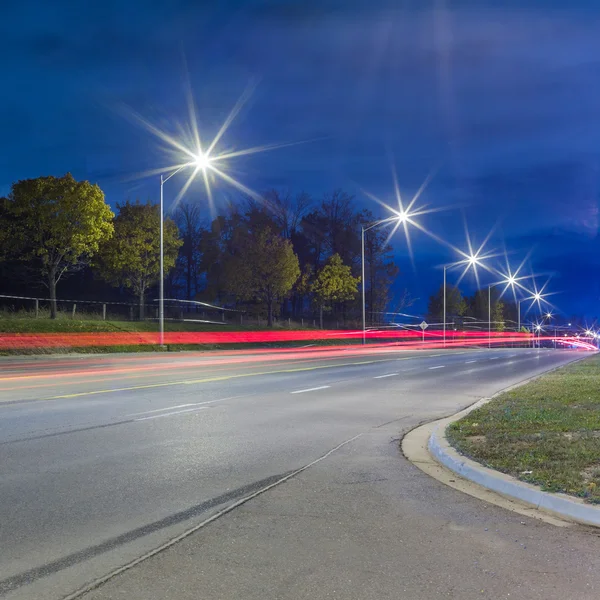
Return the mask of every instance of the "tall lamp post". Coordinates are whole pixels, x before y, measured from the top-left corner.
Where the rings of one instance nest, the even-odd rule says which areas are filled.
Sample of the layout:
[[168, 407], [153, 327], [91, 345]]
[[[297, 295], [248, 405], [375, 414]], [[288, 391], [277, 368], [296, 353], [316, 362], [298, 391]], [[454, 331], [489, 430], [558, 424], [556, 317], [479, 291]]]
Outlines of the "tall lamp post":
[[210, 163], [209, 158], [203, 154], [198, 154], [193, 162], [180, 166], [166, 177], [161, 174], [160, 181], [160, 241], [159, 294], [159, 346], [164, 347], [164, 208], [164, 184], [175, 175], [187, 167], [195, 166], [197, 171], [206, 169]]
[[472, 267], [480, 266], [482, 264], [482, 260], [487, 257], [479, 257], [478, 254], [471, 254], [466, 259], [452, 263], [444, 265], [443, 270], [443, 345], [446, 346], [446, 334], [447, 326], [446, 328], [447, 314], [447, 269], [461, 265], [467, 265], [463, 275]]
[[488, 289], [488, 348], [491, 348], [491, 290], [493, 286], [489, 284]]
[[362, 305], [362, 341], [363, 345], [366, 344], [366, 303], [365, 270], [365, 233], [370, 230], [378, 226], [394, 222], [403, 223], [410, 217], [404, 212], [400, 212], [400, 213], [391, 217], [377, 221], [366, 226], [361, 226], [361, 273]]
[[443, 270], [443, 342], [444, 348], [446, 345], [446, 306], [447, 302], [446, 295], [446, 283], [447, 279], [446, 274], [448, 265], [444, 265]]

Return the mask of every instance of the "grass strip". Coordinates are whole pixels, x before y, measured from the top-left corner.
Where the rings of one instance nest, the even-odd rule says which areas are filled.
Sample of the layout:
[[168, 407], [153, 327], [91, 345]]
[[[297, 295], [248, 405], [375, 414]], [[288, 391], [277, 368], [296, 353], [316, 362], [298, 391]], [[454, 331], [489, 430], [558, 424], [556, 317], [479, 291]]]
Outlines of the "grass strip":
[[536, 485], [549, 492], [561, 492], [582, 498], [587, 502], [600, 504], [600, 354], [579, 362], [560, 368], [529, 383], [502, 394], [448, 427], [447, 436], [451, 444], [464, 455], [484, 465]]

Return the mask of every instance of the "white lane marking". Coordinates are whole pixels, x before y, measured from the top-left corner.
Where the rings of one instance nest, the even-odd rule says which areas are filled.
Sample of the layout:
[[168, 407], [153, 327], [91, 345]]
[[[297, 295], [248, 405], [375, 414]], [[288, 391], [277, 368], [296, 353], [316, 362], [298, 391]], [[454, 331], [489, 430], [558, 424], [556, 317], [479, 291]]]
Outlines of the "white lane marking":
[[492, 357], [488, 360], [496, 360], [500, 358], [501, 357]]
[[389, 373], [391, 374], [386, 374], [378, 376], [372, 377], [375, 379], [385, 378], [398, 375], [398, 373]]
[[445, 368], [445, 365], [439, 365], [441, 366], [437, 366], [429, 367], [429, 370], [444, 368]]
[[209, 407], [198, 407], [189, 409], [167, 413], [138, 418], [133, 421], [141, 421], [159, 418], [172, 416], [180, 414], [193, 412], [197, 412], [204, 409], [206, 409]]
[[243, 394], [245, 395], [240, 395], [207, 401], [200, 402], [181, 405], [164, 408], [136, 413], [128, 414], [124, 416], [132, 416], [145, 415], [157, 412], [159, 412], [192, 406], [201, 406], [218, 402], [237, 399], [247, 397], [254, 395], [255, 394]]
[[190, 404], [185, 404], [163, 408], [135, 413], [124, 415], [128, 417], [131, 416], [135, 416], [149, 414], [158, 412], [162, 412], [172, 410], [194, 406], [198, 405], [200, 403], [188, 403]]
[[470, 361], [465, 361], [465, 364], [469, 364], [477, 362], [477, 360], [468, 360]]
[[410, 368], [402, 369], [401, 372], [405, 372], [415, 370], [416, 368], [417, 367], [412, 367]]
[[442, 354], [436, 354], [432, 355], [428, 355], [427, 357], [429, 358], [434, 357], [438, 357], [444, 355]]
[[313, 388], [298, 390], [290, 392], [292, 394], [296, 394], [303, 393], [320, 390], [329, 388], [331, 387], [327, 385], [325, 386], [321, 386]]

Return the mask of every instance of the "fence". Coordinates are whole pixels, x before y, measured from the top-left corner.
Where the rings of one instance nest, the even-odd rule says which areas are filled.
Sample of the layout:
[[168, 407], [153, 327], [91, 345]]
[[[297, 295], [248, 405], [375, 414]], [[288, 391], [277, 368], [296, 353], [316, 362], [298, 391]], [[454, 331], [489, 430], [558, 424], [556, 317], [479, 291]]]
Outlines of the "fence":
[[[61, 318], [70, 318], [110, 320], [140, 320], [140, 304], [131, 302], [57, 298], [57, 312]], [[220, 323], [232, 320], [225, 317], [226, 313], [234, 314], [236, 311], [201, 302], [188, 302], [176, 299], [165, 299], [165, 318], [179, 320], [194, 319]], [[46, 297], [0, 295], [0, 309], [8, 316], [29, 316], [35, 318], [49, 317], [51, 300]], [[158, 319], [158, 300], [151, 300], [144, 303], [143, 312], [145, 319], [152, 320]]]
[[[267, 325], [266, 317], [251, 315], [242, 310], [219, 306], [200, 301], [194, 301], [171, 298], [164, 299], [166, 321], [182, 321], [247, 327]], [[140, 320], [140, 304], [132, 302], [57, 298], [57, 310], [59, 318], [64, 318], [88, 320], [135, 321]], [[35, 318], [49, 318], [51, 298], [43, 297], [7, 295], [0, 295], [0, 312], [7, 316], [21, 316]], [[319, 324], [318, 319], [309, 317], [287, 318], [275, 317], [275, 326], [286, 328], [317, 328]], [[155, 321], [159, 318], [158, 298], [144, 302], [143, 310], [144, 320]], [[327, 318], [324, 322], [324, 328], [358, 327], [358, 323], [351, 321], [345, 323]]]

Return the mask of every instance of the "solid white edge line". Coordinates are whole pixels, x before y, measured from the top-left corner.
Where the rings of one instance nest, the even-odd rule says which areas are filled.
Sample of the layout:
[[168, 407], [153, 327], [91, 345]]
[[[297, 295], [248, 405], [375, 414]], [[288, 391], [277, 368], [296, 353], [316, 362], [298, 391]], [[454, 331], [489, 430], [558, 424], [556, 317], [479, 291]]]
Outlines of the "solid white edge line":
[[200, 403], [188, 403], [190, 404], [185, 404], [174, 406], [167, 407], [153, 410], [137, 412], [137, 413], [126, 414], [125, 416], [127, 417], [143, 415], [152, 414], [152, 413], [161, 412], [183, 408], [194, 406], [196, 406]]
[[296, 394], [303, 393], [320, 390], [330, 388], [329, 384], [324, 386], [321, 386], [313, 388], [298, 390], [290, 392], [292, 394]]
[[169, 410], [180, 408], [188, 406], [200, 406], [230, 400], [249, 397], [255, 394], [245, 394], [241, 395], [200, 402], [182, 405], [147, 411], [125, 415], [126, 416], [134, 416], [150, 414], [150, 413]]
[[185, 413], [195, 412], [209, 408], [204, 406], [205, 407], [199, 407], [168, 413], [157, 415], [153, 415], [145, 417], [141, 417], [133, 420], [136, 422], [159, 418], [172, 416]]

